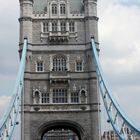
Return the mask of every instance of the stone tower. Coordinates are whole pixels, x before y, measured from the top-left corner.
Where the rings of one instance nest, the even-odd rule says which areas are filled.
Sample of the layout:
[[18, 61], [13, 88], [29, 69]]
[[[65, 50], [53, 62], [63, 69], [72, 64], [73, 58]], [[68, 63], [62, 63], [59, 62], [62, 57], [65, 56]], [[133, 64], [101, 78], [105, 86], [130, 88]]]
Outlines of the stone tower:
[[23, 51], [22, 50], [23, 37], [28, 37], [28, 51], [26, 65], [24, 84], [24, 91], [22, 103], [22, 140], [47, 140], [51, 139], [56, 140], [62, 139], [66, 140], [100, 140], [100, 117], [99, 101], [96, 75], [95, 68], [92, 61], [90, 42], [91, 37], [94, 37], [98, 47], [98, 31], [97, 24], [98, 20], [97, 15], [97, 0], [24, 0], [20, 0], [20, 16], [19, 20], [20, 26], [20, 39], [19, 52]]

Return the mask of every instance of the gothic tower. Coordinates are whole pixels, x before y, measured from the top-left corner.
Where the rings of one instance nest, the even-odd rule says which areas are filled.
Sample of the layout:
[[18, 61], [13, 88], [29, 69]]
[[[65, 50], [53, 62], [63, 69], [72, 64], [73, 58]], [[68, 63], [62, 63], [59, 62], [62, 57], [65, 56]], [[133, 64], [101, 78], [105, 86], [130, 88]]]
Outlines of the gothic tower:
[[98, 92], [95, 68], [92, 61], [90, 42], [91, 37], [94, 37], [98, 47], [98, 29], [97, 24], [98, 20], [97, 15], [97, 0], [25, 0], [20, 0], [20, 16], [19, 20], [20, 26], [20, 39], [19, 52], [22, 52], [22, 45], [24, 36], [28, 38], [28, 50], [24, 82], [24, 91], [22, 99], [22, 140], [61, 140], [59, 139], [68, 140], [100, 140], [100, 113]]

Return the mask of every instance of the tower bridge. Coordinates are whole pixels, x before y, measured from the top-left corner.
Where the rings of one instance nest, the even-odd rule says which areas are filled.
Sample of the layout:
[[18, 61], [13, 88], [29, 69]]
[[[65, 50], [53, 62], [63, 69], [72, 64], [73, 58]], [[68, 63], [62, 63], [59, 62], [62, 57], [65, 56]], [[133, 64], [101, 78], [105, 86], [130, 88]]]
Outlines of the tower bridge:
[[92, 51], [90, 45], [91, 36], [94, 36], [97, 44], [98, 44], [98, 37], [97, 24], [98, 20], [97, 13], [97, 2], [93, 0], [83, 0], [85, 1], [77, 0], [36, 0], [20, 0], [20, 16], [19, 20], [20, 26], [20, 50], [22, 50], [22, 43], [25, 36], [28, 36], [28, 43], [27, 58], [24, 80], [24, 92], [22, 100], [23, 108], [21, 116], [22, 116], [22, 139], [28, 140], [33, 139], [39, 140], [52, 131], [58, 129], [71, 131], [75, 135], [77, 135], [77, 140], [88, 139], [94, 139], [98, 140], [100, 135], [99, 127], [100, 121], [99, 117], [100, 115], [99, 102], [97, 88], [97, 84], [96, 71], [92, 61]]
[[[14, 95], [12, 99], [6, 115], [1, 121], [0, 130], [0, 140], [11, 140], [15, 126], [20, 124], [21, 132], [21, 140], [101, 140], [100, 107], [100, 103], [99, 94], [101, 93], [106, 111], [108, 116], [108, 121], [112, 126], [119, 139], [124, 140], [134, 140], [135, 135], [140, 135], [140, 131], [127, 117], [121, 110], [108, 87], [105, 81], [98, 57], [99, 50], [98, 31], [97, 0], [19, 0], [20, 6], [20, 16], [19, 20], [20, 28], [20, 41], [19, 45], [20, 61], [21, 59], [16, 85], [14, 91]], [[19, 119], [18, 114], [21, 118], [19, 122], [16, 120]]]

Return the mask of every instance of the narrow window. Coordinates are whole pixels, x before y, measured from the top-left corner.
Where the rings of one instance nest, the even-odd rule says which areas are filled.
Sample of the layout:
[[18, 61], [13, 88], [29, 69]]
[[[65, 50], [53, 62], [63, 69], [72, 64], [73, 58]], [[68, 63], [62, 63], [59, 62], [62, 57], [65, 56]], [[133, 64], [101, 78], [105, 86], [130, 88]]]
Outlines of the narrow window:
[[57, 32], [57, 22], [52, 22], [52, 32]]
[[53, 103], [67, 103], [68, 101], [68, 100], [67, 97], [68, 99], [67, 93], [67, 89], [53, 89]]
[[65, 4], [61, 4], [60, 7], [60, 14], [65, 14], [66, 13], [66, 9]]
[[37, 62], [36, 69], [37, 72], [43, 72], [44, 70], [44, 66], [42, 60], [41, 62]]
[[52, 14], [57, 14], [57, 4], [52, 4]]
[[75, 24], [72, 20], [69, 24], [69, 31], [71, 32], [75, 32]]
[[66, 71], [67, 70], [66, 67], [66, 59], [60, 56], [56, 57], [53, 59], [53, 71]]
[[44, 22], [43, 25], [43, 32], [45, 33], [49, 31], [49, 23], [48, 22]]
[[61, 22], [61, 32], [66, 32], [66, 22]]
[[79, 103], [79, 93], [77, 92], [72, 92], [71, 95], [71, 103]]
[[77, 61], [76, 64], [76, 71], [83, 71], [83, 65], [82, 61]]
[[41, 102], [42, 104], [49, 103], [49, 93], [43, 92], [41, 94]]

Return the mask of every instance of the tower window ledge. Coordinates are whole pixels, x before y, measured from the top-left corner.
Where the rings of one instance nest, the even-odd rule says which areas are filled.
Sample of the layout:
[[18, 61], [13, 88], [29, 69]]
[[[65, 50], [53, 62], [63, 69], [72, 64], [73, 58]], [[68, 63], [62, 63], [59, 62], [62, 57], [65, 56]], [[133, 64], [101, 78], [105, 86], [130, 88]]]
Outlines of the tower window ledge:
[[65, 31], [66, 32], [59, 32], [61, 31], [54, 32], [50, 31], [52, 32], [49, 32], [49, 36], [51, 37], [55, 36], [53, 37], [68, 37], [69, 36], [69, 32]]
[[82, 110], [86, 111], [84, 110], [89, 111], [90, 110], [90, 106], [88, 105], [74, 104], [64, 103], [60, 104], [56, 103], [57, 104], [52, 103], [54, 104], [47, 104], [33, 105], [31, 107], [31, 111], [33, 112], [40, 111], [38, 112], [47, 111], [84, 111]]
[[55, 41], [60, 42], [65, 42], [69, 40], [69, 33], [67, 32], [54, 32], [50, 31], [52, 32], [41, 32], [41, 38], [49, 38], [47, 39], [51, 42], [57, 42]]
[[50, 32], [41, 32], [41, 38], [47, 38], [49, 42], [65, 42], [69, 41], [70, 38], [74, 38], [77, 37], [77, 32], [58, 32], [60, 31], [56, 32], [48, 31]]
[[51, 76], [67, 76], [68, 75], [68, 71], [67, 70], [65, 71], [54, 71], [52, 68], [52, 71], [50, 73]]
[[48, 36], [48, 40], [51, 42], [67, 42], [69, 40], [69, 36], [66, 35], [62, 36], [60, 36], [56, 35], [58, 36], [53, 35], [55, 36], [52, 35], [50, 36]]
[[49, 32], [41, 32], [41, 34], [40, 34], [42, 38], [48, 38], [49, 34]]
[[43, 18], [48, 16], [47, 12], [33, 12], [33, 18]]
[[71, 32], [69, 33], [71, 38], [73, 37], [77, 37], [78, 36], [77, 32]]
[[69, 86], [70, 80], [67, 78], [53, 78], [55, 79], [51, 79], [50, 82], [51, 86], [57, 87], [56, 86], [60, 87], [61, 86], [65, 87]]

